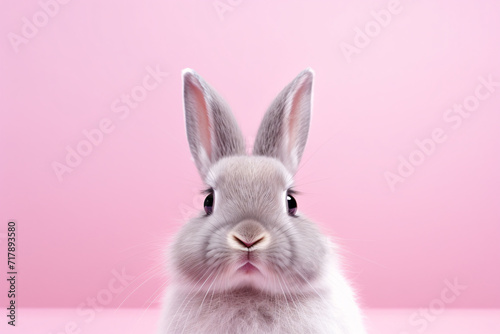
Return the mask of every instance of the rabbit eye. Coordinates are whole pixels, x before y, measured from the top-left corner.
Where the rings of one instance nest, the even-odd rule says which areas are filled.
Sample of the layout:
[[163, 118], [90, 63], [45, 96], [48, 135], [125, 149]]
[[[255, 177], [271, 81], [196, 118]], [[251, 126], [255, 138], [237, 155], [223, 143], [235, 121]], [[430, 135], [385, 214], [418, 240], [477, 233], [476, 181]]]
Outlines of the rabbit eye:
[[214, 201], [213, 193], [212, 192], [205, 198], [204, 203], [204, 209], [207, 215], [208, 215], [212, 214]]
[[297, 203], [294, 197], [289, 194], [287, 194], [287, 202], [288, 214], [291, 216], [295, 216], [295, 215], [297, 211]]

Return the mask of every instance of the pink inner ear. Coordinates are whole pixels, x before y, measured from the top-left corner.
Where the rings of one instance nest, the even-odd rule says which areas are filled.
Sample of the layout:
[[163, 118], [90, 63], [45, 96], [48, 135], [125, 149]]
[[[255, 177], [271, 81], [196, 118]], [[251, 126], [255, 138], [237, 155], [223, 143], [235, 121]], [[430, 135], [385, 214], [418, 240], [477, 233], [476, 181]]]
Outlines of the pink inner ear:
[[188, 84], [188, 88], [192, 95], [195, 106], [196, 113], [198, 126], [198, 134], [200, 143], [206, 152], [209, 159], [211, 159], [211, 143], [210, 120], [208, 110], [204, 93], [202, 88], [198, 82], [194, 82], [190, 81]]
[[298, 89], [293, 93], [291, 108], [288, 121], [288, 152], [292, 153], [297, 143], [297, 135], [299, 131], [301, 113], [301, 109], [305, 107], [303, 106], [304, 100], [304, 95], [307, 89], [304, 80], [299, 83]]

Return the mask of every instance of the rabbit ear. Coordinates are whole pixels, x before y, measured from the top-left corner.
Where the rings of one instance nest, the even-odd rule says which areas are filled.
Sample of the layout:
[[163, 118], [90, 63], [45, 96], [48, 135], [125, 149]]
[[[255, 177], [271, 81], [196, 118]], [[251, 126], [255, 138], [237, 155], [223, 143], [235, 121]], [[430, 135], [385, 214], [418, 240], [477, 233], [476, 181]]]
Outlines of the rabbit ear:
[[234, 117], [225, 101], [195, 72], [189, 68], [182, 71], [183, 77], [183, 87], [185, 118], [187, 135], [191, 153], [202, 178], [205, 178], [211, 165], [223, 157], [233, 155], [241, 155], [245, 154], [245, 142], [243, 137]]
[[304, 150], [308, 135], [312, 105], [312, 89], [314, 72], [310, 69], [307, 69], [302, 72], [287, 86], [283, 90], [275, 99], [266, 113], [258, 131], [253, 150], [253, 155], [261, 155], [273, 157], [279, 159], [293, 175], [296, 171]]

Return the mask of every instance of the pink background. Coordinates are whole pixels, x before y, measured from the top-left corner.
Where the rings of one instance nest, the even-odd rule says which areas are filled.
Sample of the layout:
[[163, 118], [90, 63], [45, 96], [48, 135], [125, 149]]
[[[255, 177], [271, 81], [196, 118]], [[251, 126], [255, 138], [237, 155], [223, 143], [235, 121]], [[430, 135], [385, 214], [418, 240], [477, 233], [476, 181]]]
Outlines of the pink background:
[[[467, 288], [450, 307], [500, 307], [500, 130], [500, 85], [456, 129], [442, 118], [448, 108], [474, 94], [480, 76], [500, 82], [500, 1], [401, 1], [399, 14], [348, 61], [340, 49], [341, 43], [354, 44], [356, 26], [362, 28], [373, 19], [370, 11], [387, 9], [389, 1], [229, 1], [231, 10], [219, 16], [212, 1], [72, 1], [62, 6], [36, 34], [15, 49], [9, 40], [9, 33], [22, 35], [23, 17], [31, 18], [42, 9], [37, 1], [3, 1], [0, 24], [0, 157], [0, 235], [3, 258], [7, 220], [16, 220], [18, 227], [19, 304], [32, 307], [76, 307], [106, 288], [116, 269], [138, 277], [105, 307], [146, 307], [155, 299], [162, 284], [161, 250], [185, 218], [202, 207], [201, 183], [188, 151], [183, 122], [180, 71], [188, 66], [196, 70], [227, 99], [249, 140], [254, 136], [266, 108], [278, 92], [302, 70], [310, 65], [316, 72], [313, 119], [310, 137], [297, 178], [299, 208], [340, 241], [349, 273], [366, 307], [422, 307], [439, 296], [447, 280], [456, 279]], [[434, 128], [442, 128], [447, 137], [403, 183], [397, 183], [393, 192], [383, 176], [386, 171], [397, 172], [400, 154], [407, 158], [418, 148], [413, 141], [431, 137]], [[114, 128], [73, 171], [58, 179], [51, 165], [56, 161], [64, 163], [67, 145], [74, 149], [85, 138], [81, 131], [94, 129], [107, 117]], [[170, 73], [125, 118], [114, 112], [111, 104], [143, 83], [148, 67]]]

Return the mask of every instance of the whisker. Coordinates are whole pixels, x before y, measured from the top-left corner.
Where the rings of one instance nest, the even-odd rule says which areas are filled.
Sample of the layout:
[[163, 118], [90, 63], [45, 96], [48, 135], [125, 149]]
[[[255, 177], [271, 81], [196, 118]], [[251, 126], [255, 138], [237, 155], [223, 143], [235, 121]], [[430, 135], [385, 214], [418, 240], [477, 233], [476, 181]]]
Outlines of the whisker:
[[[208, 270], [206, 270], [203, 275], [199, 278], [195, 285], [193, 285], [191, 289], [186, 295], [184, 299], [177, 309], [175, 313], [172, 317], [170, 322], [166, 330], [167, 333], [168, 331], [168, 330], [172, 324], [178, 313], [178, 312], [183, 305], [186, 301], [189, 296], [190, 296], [191, 292], [195, 289], [197, 283], [198, 284], [208, 272]], [[176, 323], [176, 329], [177, 327], [178, 320]]]
[[[158, 290], [162, 289], [168, 282], [169, 281], [165, 281], [155, 292], [154, 291], [152, 296], [154, 296], [156, 293], [156, 297], [150, 302], [148, 306], [142, 313], [138, 320], [136, 320], [135, 325], [135, 327], [139, 324], [141, 320], [148, 310], [158, 298], [161, 294], [161, 290], [157, 295]], [[147, 299], [149, 300], [151, 297]], [[144, 307], [145, 303], [143, 306]], [[136, 332], [135, 330], [134, 332]]]
[[304, 277], [298, 270], [297, 272], [304, 280], [313, 290], [320, 298], [321, 300], [327, 304], [329, 303], [323, 298], [323, 297], [315, 288], [309, 281], [306, 277]]
[[[152, 279], [157, 275], [153, 275], [144, 281], [131, 292], [127, 295], [127, 296], [119, 305], [115, 310], [114, 313], [115, 314], [120, 308], [128, 299], [133, 293], [134, 293], [141, 287], [146, 283]], [[148, 271], [149, 272], [150, 272], [158, 269], [159, 268], [154, 268]], [[144, 275], [143, 273], [141, 276]]]
[[[198, 291], [194, 294], [193, 295], [185, 306], [181, 314], [183, 314], [187, 306], [196, 296], [201, 290], [211, 276], [213, 275], [214, 271], [212, 271], [209, 276], [205, 279], [204, 283], [199, 287]], [[192, 308], [191, 308], [188, 314], [184, 323], [183, 329], [181, 333], [182, 334], [183, 334], [188, 322], [190, 314], [191, 314]]]
[[220, 272], [217, 272], [217, 274], [212, 282], [209, 287], [199, 307], [198, 313], [197, 313], [196, 317], [200, 317], [199, 316], [202, 311], [202, 308], [204, 301], [208, 294], [211, 288], [216, 281], [218, 276]]

